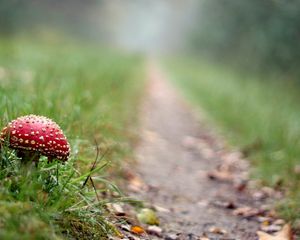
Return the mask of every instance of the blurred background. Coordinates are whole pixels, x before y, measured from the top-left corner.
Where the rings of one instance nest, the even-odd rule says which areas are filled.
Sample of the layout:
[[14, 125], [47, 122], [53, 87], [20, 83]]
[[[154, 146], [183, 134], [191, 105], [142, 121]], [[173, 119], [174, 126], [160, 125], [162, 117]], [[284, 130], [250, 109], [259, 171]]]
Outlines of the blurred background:
[[[300, 194], [300, 109], [299, 103], [300, 39], [300, 0], [105, 0], [0, 0], [0, 36], [1, 40], [0, 79], [2, 99], [1, 105], [2, 109], [9, 108], [13, 116], [35, 110], [59, 116], [67, 127], [67, 120], [78, 120], [82, 106], [89, 106], [92, 110], [92, 100], [99, 96], [99, 92], [90, 91], [99, 79], [105, 79], [108, 91], [102, 89], [101, 96], [120, 88], [115, 96], [125, 93], [132, 84], [119, 84], [125, 79], [140, 79], [130, 77], [137, 68], [146, 68], [146, 58], [155, 56], [156, 61], [168, 74], [170, 78], [194, 105], [203, 108], [233, 145], [238, 146], [253, 163], [253, 175], [261, 179], [262, 183], [278, 187], [287, 187], [291, 197], [289, 201], [284, 204], [283, 211], [290, 219], [300, 218], [299, 211], [290, 211], [290, 209], [300, 209], [297, 199]], [[42, 95], [37, 98], [45, 105], [37, 105], [35, 97], [31, 99], [27, 105], [16, 108], [6, 102], [14, 96], [15, 103], [20, 100], [11, 86], [10, 96], [6, 95], [9, 84], [18, 79], [25, 79], [22, 84], [44, 80], [45, 84], [65, 82], [64, 91], [76, 81], [80, 87], [83, 81], [90, 81], [90, 89], [81, 93], [80, 89], [74, 90], [75, 97], [63, 106], [76, 106], [75, 112], [63, 113], [50, 102], [45, 100]], [[113, 57], [110, 51], [137, 54], [140, 58]], [[14, 68], [21, 68], [21, 78], [14, 74]], [[141, 87], [130, 88], [137, 92], [142, 92]], [[106, 101], [116, 104], [113, 96]], [[102, 67], [97, 77], [93, 71]], [[61, 91], [60, 97], [64, 98], [66, 92]], [[109, 113], [110, 119], [118, 115]], [[108, 109], [102, 106], [102, 113]], [[74, 47], [66, 51], [70, 44]], [[86, 51], [86, 46], [94, 46]], [[18, 94], [24, 94], [20, 88]], [[101, 55], [101, 61], [96, 60]]]
[[284, 71], [290, 73], [297, 70], [299, 59], [299, 33], [300, 3], [296, 0], [258, 0], [248, 1], [226, 0], [213, 0], [209, 1], [201, 0], [159, 0], [155, 1], [145, 0], [89, 0], [85, 1], [75, 0], [31, 0], [27, 1], [17, 0], [0, 0], [0, 30], [2, 36], [13, 35], [32, 35], [48, 38], [62, 35], [70, 35], [74, 38], [99, 42], [111, 45], [144, 52], [176, 52], [182, 50], [213, 57], [220, 60], [237, 62], [247, 68], [264, 70], [268, 69]]
[[180, 1], [167, 1], [127, 0], [123, 1], [119, 0], [89, 0], [85, 1], [75, 0], [53, 1], [49, 0], [37, 1], [33, 0], [27, 1], [15, 1], [2, 1], [0, 6], [1, 16], [0, 22], [1, 26], [1, 33], [4, 35], [13, 34], [24, 35], [33, 34], [41, 37], [52, 37], [49, 35], [70, 35], [75, 38], [121, 47], [132, 50], [146, 52], [154, 52], [175, 50], [181, 46], [186, 39], [192, 25], [197, 22], [196, 18], [196, 6], [199, 5], [196, 0]]

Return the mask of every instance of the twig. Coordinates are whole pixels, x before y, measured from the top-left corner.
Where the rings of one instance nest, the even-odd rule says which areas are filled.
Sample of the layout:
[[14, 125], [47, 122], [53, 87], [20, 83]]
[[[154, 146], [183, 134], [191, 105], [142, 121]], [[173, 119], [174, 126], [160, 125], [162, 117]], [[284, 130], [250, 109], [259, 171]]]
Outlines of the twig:
[[100, 200], [100, 199], [97, 192], [94, 182], [92, 178], [93, 177], [88, 178], [90, 179], [92, 185], [95, 192], [98, 203]]
[[[109, 148], [107, 149], [106, 150], [100, 158], [99, 160], [100, 149], [98, 144], [95, 138], [96, 152], [96, 157], [90, 170], [91, 173], [96, 167], [98, 163], [99, 162], [100, 162], [109, 151], [110, 150]], [[84, 188], [88, 181], [91, 177], [91, 174], [89, 174], [85, 180], [82, 186], [82, 188]], [[94, 184], [92, 183], [94, 188], [95, 188]]]

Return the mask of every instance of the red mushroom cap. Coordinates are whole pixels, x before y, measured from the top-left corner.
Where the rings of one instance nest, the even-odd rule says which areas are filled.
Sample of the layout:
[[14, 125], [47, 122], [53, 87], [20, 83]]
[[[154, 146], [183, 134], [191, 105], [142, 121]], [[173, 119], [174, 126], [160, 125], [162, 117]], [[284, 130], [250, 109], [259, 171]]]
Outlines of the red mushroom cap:
[[9, 138], [9, 146], [14, 149], [32, 151], [38, 152], [40, 154], [46, 156], [50, 158], [56, 158], [65, 161], [68, 159], [70, 152], [70, 146], [65, 136], [59, 126], [55, 122], [48, 118], [43, 116], [27, 115], [18, 118], [10, 122], [7, 127], [3, 128], [0, 134], [0, 138], [2, 141]]

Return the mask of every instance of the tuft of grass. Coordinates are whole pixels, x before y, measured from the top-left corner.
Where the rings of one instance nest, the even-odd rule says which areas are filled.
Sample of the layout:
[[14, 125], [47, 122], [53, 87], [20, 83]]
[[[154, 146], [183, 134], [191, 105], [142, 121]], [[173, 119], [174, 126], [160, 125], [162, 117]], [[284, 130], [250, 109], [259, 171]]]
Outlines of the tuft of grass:
[[167, 64], [171, 77], [183, 91], [186, 96], [195, 104], [200, 106], [207, 112], [210, 119], [214, 121], [234, 146], [238, 146], [253, 163], [253, 175], [267, 184], [286, 187], [289, 193], [289, 199], [280, 204], [286, 217], [291, 220], [299, 218], [300, 206], [298, 199], [300, 191], [300, 175], [295, 171], [295, 167], [300, 165], [300, 112], [298, 86], [282, 76], [256, 76], [217, 64], [197, 59], [169, 61]]
[[[0, 169], [1, 173], [0, 182], [0, 211], [2, 217], [0, 221], [1, 231], [0, 235], [2, 239], [18, 239], [21, 235], [23, 239], [58, 239], [64, 233], [70, 236], [78, 235], [78, 229], [59, 230], [59, 226], [65, 226], [61, 224], [72, 215], [74, 220], [82, 222], [81, 227], [93, 228], [90, 234], [94, 234], [95, 236], [112, 233], [111, 227], [105, 217], [105, 210], [102, 205], [101, 201], [96, 201], [94, 189], [91, 187], [82, 188], [84, 178], [86, 178], [86, 174], [81, 175], [75, 167], [75, 159], [71, 160], [64, 164], [57, 162], [48, 163], [47, 158], [42, 158], [37, 166], [33, 163], [24, 164], [15, 156], [13, 151], [9, 150], [2, 150], [2, 162], [7, 162]], [[99, 169], [103, 169], [105, 163], [103, 163], [93, 171], [100, 174]]]
[[[31, 39], [27, 40], [10, 39], [0, 42], [0, 128], [16, 117], [29, 114], [43, 115], [49, 117], [59, 124], [70, 142], [72, 151], [70, 159], [64, 165], [56, 161], [48, 163], [46, 158], [41, 158], [38, 166], [22, 164], [13, 151], [2, 145], [0, 156], [0, 239], [63, 239], [67, 238], [84, 239], [104, 239], [117, 232], [106, 210], [107, 202], [127, 201], [110, 179], [111, 167], [107, 167], [108, 163], [116, 169], [120, 166], [121, 160], [130, 155], [130, 142], [135, 136], [133, 131], [136, 120], [136, 108], [143, 84], [143, 62], [141, 57], [102, 49], [95, 46], [85, 46], [71, 42], [43, 42]], [[97, 164], [93, 165], [96, 156], [99, 152]]]

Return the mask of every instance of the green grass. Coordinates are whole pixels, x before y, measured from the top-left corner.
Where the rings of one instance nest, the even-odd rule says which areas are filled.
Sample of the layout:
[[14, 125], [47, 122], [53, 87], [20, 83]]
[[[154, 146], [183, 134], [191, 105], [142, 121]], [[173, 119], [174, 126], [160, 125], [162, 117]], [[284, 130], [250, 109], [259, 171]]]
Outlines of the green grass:
[[[118, 191], [115, 186], [104, 178], [110, 178], [110, 172], [119, 170], [121, 161], [130, 155], [130, 143], [135, 136], [136, 110], [143, 83], [143, 62], [140, 57], [103, 49], [93, 46], [82, 46], [78, 43], [59, 41], [52, 42], [9, 39], [0, 41], [0, 127], [4, 127], [9, 121], [19, 116], [30, 114], [43, 115], [49, 117], [59, 124], [70, 142], [72, 151], [70, 159], [65, 165], [58, 162], [49, 163], [42, 157], [37, 167], [30, 165], [22, 165], [14, 152], [6, 147], [2, 147], [0, 159], [0, 239], [63, 239], [67, 238], [88, 239], [103, 239], [115, 231], [110, 219], [105, 210], [105, 204], [109, 201], [127, 201]], [[90, 168], [96, 156], [96, 142], [100, 150], [100, 156], [109, 149], [107, 153], [97, 166], [92, 172], [98, 195], [100, 199], [96, 199], [94, 189], [90, 183], [83, 188], [83, 183], [90, 172]], [[112, 167], [107, 168], [108, 161]]]
[[285, 79], [257, 76], [247, 74], [239, 71], [235, 71], [231, 68], [198, 60], [188, 60], [169, 61], [167, 65], [171, 76], [191, 101], [205, 110], [208, 116], [223, 132], [233, 146], [238, 146], [253, 163], [253, 175], [264, 183], [276, 186], [281, 185], [288, 190], [289, 198], [281, 206], [283, 214], [289, 219], [300, 218], [300, 206], [298, 201], [300, 194], [300, 176], [294, 170], [296, 165], [300, 165], [300, 106], [299, 87]]

